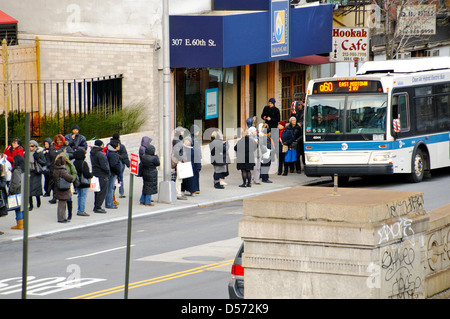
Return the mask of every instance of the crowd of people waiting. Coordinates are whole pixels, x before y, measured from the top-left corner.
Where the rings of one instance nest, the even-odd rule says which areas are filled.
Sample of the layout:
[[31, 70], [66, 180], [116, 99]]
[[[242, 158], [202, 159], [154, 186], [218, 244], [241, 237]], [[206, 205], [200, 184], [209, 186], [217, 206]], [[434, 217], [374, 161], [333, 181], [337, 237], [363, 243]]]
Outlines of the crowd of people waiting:
[[78, 125], [74, 125], [70, 134], [64, 135], [58, 134], [52, 139], [46, 137], [41, 148], [36, 140], [30, 140], [27, 150], [19, 138], [14, 138], [11, 143], [4, 151], [0, 161], [0, 217], [8, 215], [8, 211], [15, 210], [16, 224], [11, 229], [23, 229], [23, 198], [20, 205], [13, 207], [8, 206], [8, 196], [23, 195], [24, 189], [25, 154], [29, 151], [29, 190], [28, 199], [30, 212], [35, 208], [33, 198], [35, 198], [37, 208], [41, 207], [41, 197], [51, 197], [48, 203], [57, 204], [57, 223], [68, 223], [72, 218], [73, 205], [72, 194], [77, 194], [77, 216], [90, 216], [86, 211], [86, 199], [93, 177], [98, 180], [99, 187], [94, 193], [94, 205], [93, 212], [98, 213], [107, 213], [102, 207], [104, 202], [107, 209], [117, 209], [119, 204], [115, 199], [115, 191], [118, 187], [120, 197], [125, 198], [123, 184], [123, 172], [125, 167], [129, 167], [130, 163], [125, 145], [121, 144], [119, 134], [115, 132], [106, 147], [101, 140], [96, 140], [90, 151], [91, 168], [86, 161], [86, 155], [88, 151], [88, 145], [85, 137], [80, 134]]
[[[267, 183], [273, 183], [269, 178], [270, 165], [278, 157], [278, 175], [287, 176], [287, 171], [301, 173], [301, 160], [305, 165], [303, 147], [303, 130], [301, 126], [303, 121], [302, 102], [295, 103], [288, 123], [280, 120], [280, 110], [275, 106], [276, 100], [271, 98], [268, 104], [263, 110], [261, 117], [263, 122], [258, 124], [256, 116], [247, 119], [247, 126], [242, 135], [234, 147], [236, 154], [236, 169], [241, 171], [242, 183], [238, 187], [250, 187], [254, 184]], [[172, 178], [175, 182], [176, 187], [177, 199], [186, 200], [186, 195], [196, 196], [200, 193], [199, 176], [202, 158], [201, 145], [198, 135], [200, 130], [197, 125], [193, 125], [189, 130], [180, 126], [176, 128], [172, 145]], [[213, 181], [215, 189], [224, 189], [227, 184], [224, 179], [229, 175], [230, 154], [229, 143], [223, 140], [222, 134], [218, 130], [211, 133], [209, 146], [211, 163], [214, 169], [213, 176]], [[190, 162], [192, 166], [192, 176], [187, 178], [180, 178], [177, 173], [177, 164]]]
[[[104, 202], [106, 209], [117, 209], [119, 204], [115, 199], [115, 189], [119, 188], [119, 196], [124, 199], [123, 176], [124, 168], [131, 165], [125, 145], [121, 143], [119, 134], [115, 132], [106, 147], [100, 139], [95, 141], [90, 151], [90, 168], [85, 159], [88, 148], [86, 138], [79, 133], [79, 127], [74, 125], [70, 134], [65, 135], [57, 134], [53, 139], [45, 138], [42, 148], [34, 139], [30, 141], [28, 151], [22, 145], [20, 139], [14, 138], [11, 143], [5, 150], [0, 161], [0, 217], [8, 214], [7, 196], [22, 194], [25, 163], [25, 152], [30, 151], [29, 162], [30, 173], [29, 186], [29, 211], [34, 209], [33, 196], [37, 207], [41, 207], [41, 197], [52, 197], [48, 203], [57, 204], [57, 222], [62, 223], [71, 222], [73, 206], [72, 194], [77, 194], [77, 216], [90, 216], [86, 211], [87, 190], [92, 187], [91, 179], [95, 178], [99, 188], [94, 190], [94, 213], [107, 213], [102, 207]], [[302, 130], [302, 103], [297, 103], [293, 109], [288, 123], [280, 120], [280, 111], [275, 105], [275, 99], [271, 98], [260, 116], [263, 122], [258, 125], [256, 116], [247, 119], [247, 127], [234, 147], [236, 154], [236, 169], [241, 171], [242, 183], [238, 187], [250, 187], [254, 184], [270, 183], [269, 174], [271, 163], [278, 157], [278, 175], [287, 176], [287, 171], [301, 173], [300, 156], [304, 165]], [[202, 168], [202, 156], [200, 134], [200, 128], [193, 124], [189, 131], [182, 127], [176, 127], [172, 145], [172, 179], [175, 183], [177, 200], [187, 200], [186, 195], [195, 196], [200, 195], [200, 172]], [[140, 201], [141, 205], [154, 206], [152, 196], [158, 193], [158, 168], [160, 162], [151, 138], [144, 135], [139, 150], [140, 162], [138, 176], [143, 178], [143, 186]], [[224, 189], [227, 184], [224, 179], [229, 175], [229, 142], [224, 140], [219, 130], [211, 133], [209, 146], [211, 163], [214, 169], [213, 176], [214, 189]], [[190, 176], [182, 178], [177, 168], [179, 163], [190, 163], [193, 172]], [[17, 224], [11, 229], [23, 229], [23, 212], [20, 205], [15, 210]], [[271, 136], [276, 127], [277, 136]], [[41, 184], [44, 175], [44, 185]], [[292, 149], [295, 155], [291, 156]]]

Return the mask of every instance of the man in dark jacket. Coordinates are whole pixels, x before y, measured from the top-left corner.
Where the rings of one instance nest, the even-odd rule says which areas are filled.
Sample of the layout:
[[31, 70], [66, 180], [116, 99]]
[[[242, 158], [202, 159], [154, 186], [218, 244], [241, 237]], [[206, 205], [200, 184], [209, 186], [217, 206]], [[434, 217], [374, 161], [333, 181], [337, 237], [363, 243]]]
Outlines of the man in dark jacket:
[[125, 145], [121, 143], [119, 133], [114, 133], [110, 141], [116, 140], [119, 144], [120, 147], [117, 153], [118, 153], [121, 163], [121, 172], [120, 176], [118, 176], [119, 181], [120, 179], [120, 183], [119, 192], [120, 198], [125, 198], [124, 191], [123, 174], [125, 167], [130, 167], [130, 162], [126, 147]]
[[277, 128], [279, 121], [281, 120], [280, 111], [275, 105], [276, 102], [274, 98], [270, 98], [272, 99], [269, 99], [268, 105], [264, 107], [261, 117], [269, 126], [270, 130], [271, 129]]
[[94, 145], [91, 150], [90, 155], [91, 164], [92, 170], [93, 175], [99, 179], [100, 192], [95, 192], [94, 207], [93, 211], [97, 213], [106, 213], [106, 211], [101, 208], [106, 196], [108, 184], [109, 179], [111, 174], [108, 160], [106, 156], [102, 151], [103, 143], [101, 140], [96, 140]]
[[79, 129], [78, 125], [74, 124], [72, 128], [72, 133], [65, 136], [65, 140], [67, 141], [69, 146], [75, 151], [79, 148], [81, 148], [85, 150], [87, 150], [87, 142], [85, 136], [79, 134]]
[[110, 169], [111, 174], [108, 183], [108, 188], [105, 201], [105, 207], [109, 209], [117, 209], [118, 207], [114, 202], [115, 183], [118, 178], [121, 174], [121, 169], [122, 165], [118, 153], [120, 146], [118, 140], [111, 140], [107, 147], [107, 157]]

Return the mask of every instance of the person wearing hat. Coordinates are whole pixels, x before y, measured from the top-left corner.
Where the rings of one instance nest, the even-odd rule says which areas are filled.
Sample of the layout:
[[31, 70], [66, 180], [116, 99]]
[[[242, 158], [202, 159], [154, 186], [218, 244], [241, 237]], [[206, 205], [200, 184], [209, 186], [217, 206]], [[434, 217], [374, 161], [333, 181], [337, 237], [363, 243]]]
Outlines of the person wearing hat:
[[85, 150], [87, 150], [87, 142], [85, 136], [79, 134], [79, 126], [75, 124], [72, 128], [71, 134], [66, 134], [65, 139], [68, 143], [69, 146], [75, 151], [79, 148], [81, 148]]
[[284, 121], [280, 121], [278, 124], [279, 137], [278, 138], [278, 175], [281, 175], [283, 170], [284, 164], [284, 159], [285, 153], [286, 151], [283, 152], [283, 145], [281, 137], [282, 137], [282, 134], [285, 129], [286, 124]]
[[[121, 164], [121, 173], [119, 177], [118, 178], [121, 182], [119, 188], [119, 197], [121, 198], [125, 198], [124, 191], [124, 187], [123, 174], [125, 167], [130, 167], [130, 162], [126, 147], [120, 140], [120, 136], [119, 133], [114, 133], [110, 141], [116, 140], [119, 144], [119, 149], [117, 153], [118, 153]], [[149, 137], [150, 141], [151, 143], [151, 139]], [[112, 200], [115, 202], [115, 199]]]
[[10, 145], [7, 147], [3, 153], [3, 157], [7, 159], [11, 165], [12, 168], [14, 165], [14, 156], [17, 155], [24, 157], [24, 149], [22, 145], [21, 140], [18, 138], [13, 138]]
[[30, 154], [29, 159], [30, 176], [29, 201], [29, 211], [33, 210], [33, 202], [32, 197], [34, 196], [36, 199], [37, 207], [39, 208], [41, 204], [40, 196], [44, 195], [43, 194], [42, 187], [42, 175], [44, 172], [43, 166], [44, 168], [47, 162], [43, 153], [43, 149], [39, 147], [38, 143], [34, 140], [30, 140], [29, 145]]
[[107, 191], [108, 183], [111, 174], [108, 160], [106, 156], [102, 151], [103, 147], [103, 142], [100, 140], [96, 140], [91, 150], [90, 155], [92, 174], [97, 177], [99, 181], [100, 191], [94, 193], [94, 207], [93, 211], [96, 213], [106, 213], [106, 211], [101, 208], [105, 200]]
[[274, 98], [270, 98], [267, 106], [265, 106], [261, 115], [261, 118], [269, 125], [269, 129], [272, 129], [277, 128], [278, 122], [281, 120], [280, 111], [275, 105], [276, 101]]
[[110, 169], [110, 176], [108, 181], [107, 192], [105, 200], [105, 207], [109, 209], [117, 209], [118, 207], [114, 202], [115, 183], [117, 179], [119, 183], [121, 182], [120, 178], [121, 172], [121, 164], [120, 159], [118, 153], [119, 148], [120, 150], [120, 143], [116, 140], [111, 140], [107, 147], [107, 157]]

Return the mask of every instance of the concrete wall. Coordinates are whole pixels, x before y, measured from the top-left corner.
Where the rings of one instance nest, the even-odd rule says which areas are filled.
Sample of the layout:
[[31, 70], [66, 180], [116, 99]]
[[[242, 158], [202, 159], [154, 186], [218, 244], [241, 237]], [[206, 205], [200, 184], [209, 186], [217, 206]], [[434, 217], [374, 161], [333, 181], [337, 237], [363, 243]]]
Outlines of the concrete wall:
[[239, 225], [239, 233], [245, 244], [243, 263], [245, 270], [245, 298], [254, 298], [428, 298], [439, 292], [450, 288], [450, 269], [448, 248], [450, 220], [450, 206], [443, 208], [439, 213], [423, 211], [423, 193], [366, 190], [358, 189], [340, 189], [335, 196], [332, 188], [307, 187], [297, 187], [288, 190], [244, 200], [244, 216]]
[[[18, 20], [19, 33], [25, 33], [53, 35], [63, 35], [97, 37], [161, 39], [162, 0], [124, 0], [120, 1], [106, 0], [50, 0], [42, 1], [28, 0], [12, 1], [2, 0], [1, 5], [1, 10]], [[197, 0], [193, 1], [169, 0], [169, 14], [183, 14], [204, 12], [211, 9], [211, 0]]]

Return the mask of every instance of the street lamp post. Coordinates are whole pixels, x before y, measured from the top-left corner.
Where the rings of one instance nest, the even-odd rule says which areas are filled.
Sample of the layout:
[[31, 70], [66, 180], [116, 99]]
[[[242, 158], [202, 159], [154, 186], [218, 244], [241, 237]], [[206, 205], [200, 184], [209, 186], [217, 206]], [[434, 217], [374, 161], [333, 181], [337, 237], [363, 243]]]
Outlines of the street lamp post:
[[172, 203], [176, 202], [176, 196], [175, 183], [171, 179], [171, 136], [170, 132], [171, 128], [170, 121], [170, 55], [169, 28], [169, 9], [168, 0], [163, 0], [163, 25], [162, 23], [163, 39], [162, 47], [163, 53], [163, 147], [163, 156], [164, 160], [163, 165], [163, 174], [164, 172], [163, 181], [160, 183], [159, 202], [168, 203]]

